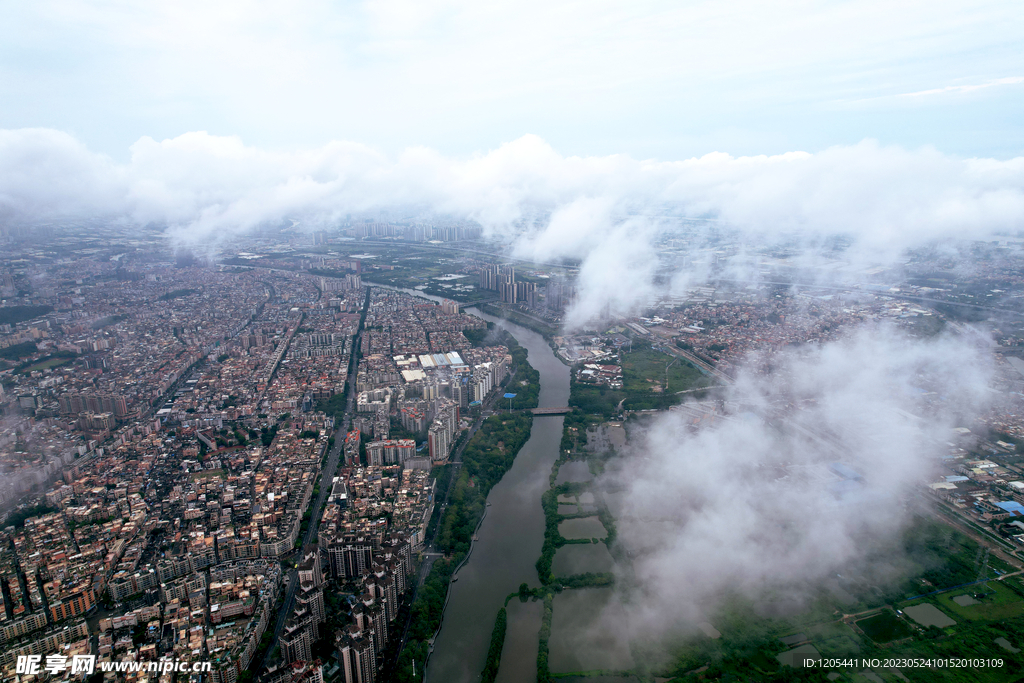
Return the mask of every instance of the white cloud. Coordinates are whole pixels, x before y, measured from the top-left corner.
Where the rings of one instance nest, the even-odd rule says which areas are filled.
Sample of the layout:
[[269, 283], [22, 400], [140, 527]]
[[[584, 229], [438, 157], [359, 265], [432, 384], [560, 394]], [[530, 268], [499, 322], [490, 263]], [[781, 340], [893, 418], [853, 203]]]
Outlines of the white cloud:
[[[619, 542], [630, 552], [633, 628], [628, 632], [660, 636], [668, 625], [705, 619], [724, 595], [738, 593], [758, 602], [767, 596], [809, 598], [832, 576], [863, 571], [865, 559], [898, 540], [913, 512], [912, 500], [931, 478], [953, 428], [983, 411], [994, 395], [986, 390], [992, 370], [988, 354], [960, 339], [944, 338], [925, 343], [903, 337], [888, 328], [865, 329], [844, 340], [773, 357], [774, 373], [759, 376], [756, 361], [744, 367], [736, 386], [728, 391], [732, 414], [728, 422], [693, 432], [682, 412], [663, 413], [604, 477], [613, 490]], [[870, 568], [879, 574], [898, 569], [905, 560], [897, 542], [882, 566]], [[837, 461], [861, 476], [861, 481], [843, 483], [829, 467]]]
[[982, 83], [954, 85], [901, 94], [899, 97], [918, 97], [943, 94], [971, 92], [988, 88], [1007, 85], [1016, 85], [1024, 83], [1024, 77], [1006, 77]]
[[[311, 225], [329, 225], [347, 213], [402, 206], [427, 214], [454, 214], [478, 219], [489, 231], [514, 237], [518, 254], [540, 259], [582, 258], [580, 306], [571, 319], [578, 324], [603, 311], [624, 314], [656, 292], [656, 236], [673, 225], [657, 217], [667, 210], [717, 218], [743, 241], [785, 238], [798, 246], [814, 246], [830, 235], [845, 235], [851, 242], [849, 258], [892, 262], [907, 248], [940, 240], [985, 238], [1001, 231], [1019, 231], [1024, 223], [1024, 157], [1007, 160], [954, 158], [929, 148], [910, 150], [869, 141], [818, 152], [745, 157], [716, 153], [678, 161], [636, 160], [624, 155], [586, 157], [562, 156], [537, 136], [525, 136], [487, 153], [458, 159], [419, 146], [392, 157], [365, 145], [341, 141], [306, 150], [283, 151], [259, 149], [237, 139], [196, 132], [158, 142], [144, 137], [132, 146], [130, 161], [121, 165], [90, 151], [66, 133], [34, 129], [0, 132], [0, 205], [9, 219], [29, 222], [92, 213], [166, 225], [174, 239], [209, 247], [260, 224], [294, 218]], [[550, 216], [520, 232], [516, 225], [525, 217]], [[616, 273], [614, 287], [604, 276]]]

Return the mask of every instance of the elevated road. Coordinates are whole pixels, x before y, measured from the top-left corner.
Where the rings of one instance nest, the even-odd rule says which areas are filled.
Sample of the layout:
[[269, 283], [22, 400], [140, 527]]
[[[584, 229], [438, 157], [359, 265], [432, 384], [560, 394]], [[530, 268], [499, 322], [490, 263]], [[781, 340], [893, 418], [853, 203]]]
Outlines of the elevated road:
[[726, 384], [731, 384], [734, 382], [733, 378], [719, 370], [709, 363], [694, 354], [669, 344], [665, 343], [660, 346], [660, 350], [668, 355], [684, 359], [699, 370], [717, 379]]

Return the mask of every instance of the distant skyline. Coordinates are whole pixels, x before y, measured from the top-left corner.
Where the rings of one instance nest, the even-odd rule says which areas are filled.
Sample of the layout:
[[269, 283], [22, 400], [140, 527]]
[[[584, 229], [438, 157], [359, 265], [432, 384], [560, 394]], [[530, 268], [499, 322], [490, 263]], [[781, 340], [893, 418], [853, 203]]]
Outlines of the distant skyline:
[[912, 149], [927, 145], [954, 156], [1004, 159], [1024, 155], [1024, 13], [1017, 2], [690, 2], [372, 2], [339, 4], [315, 1], [248, 3], [237, 2], [109, 3], [46, 1], [6, 4], [0, 28], [0, 129], [39, 127], [66, 131], [92, 150], [126, 162], [131, 145], [146, 135], [160, 141], [194, 130], [241, 138], [246, 145], [272, 150], [318, 147], [332, 140], [354, 141], [392, 154], [421, 145], [455, 157], [486, 152], [528, 134], [540, 136], [562, 155], [628, 155], [635, 159], [682, 159], [717, 151], [737, 155], [815, 152], [868, 139]]

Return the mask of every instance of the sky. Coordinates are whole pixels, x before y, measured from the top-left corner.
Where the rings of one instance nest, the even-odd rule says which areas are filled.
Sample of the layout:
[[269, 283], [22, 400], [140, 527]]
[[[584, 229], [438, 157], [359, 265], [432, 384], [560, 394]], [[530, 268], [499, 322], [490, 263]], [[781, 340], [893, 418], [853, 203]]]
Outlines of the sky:
[[[688, 2], [377, 0], [366, 2], [173, 2], [44, 0], [5, 4], [0, 30], [0, 224], [53, 222], [88, 216], [165, 227], [172, 241], [212, 254], [256, 226], [296, 222], [306, 230], [337, 226], [351, 215], [471, 219], [514, 246], [517, 255], [538, 260], [580, 258], [580, 303], [572, 317], [580, 324], [603, 311], [626, 316], [663, 290], [657, 272], [658, 238], [667, 228], [661, 213], [721, 221], [748, 243], [796, 240], [808, 255], [836, 234], [843, 237], [854, 273], [900, 261], [907, 249], [944, 240], [1010, 237], [1024, 230], [1024, 13], [1020, 2], [899, 0], [843, 2]], [[701, 272], [679, 272], [669, 290], [684, 290]], [[627, 287], [605, 276], [623, 265], [631, 276]]]
[[959, 157], [1013, 158], [1024, 150], [1024, 11], [1019, 2], [898, 0], [842, 2], [685, 2], [386, 0], [363, 2], [117, 1], [39, 0], [29, 3], [5, 2], [0, 28], [0, 129], [47, 128], [68, 133], [92, 150], [124, 163], [139, 138], [169, 139], [194, 131], [239, 138], [247, 145], [275, 151], [320, 147], [332, 141], [356, 142], [393, 156], [416, 145], [459, 157], [491, 151], [524, 135], [537, 135], [563, 155], [594, 156], [624, 154], [637, 159], [677, 160], [714, 152], [743, 155], [815, 152], [868, 139], [912, 149], [928, 146]]

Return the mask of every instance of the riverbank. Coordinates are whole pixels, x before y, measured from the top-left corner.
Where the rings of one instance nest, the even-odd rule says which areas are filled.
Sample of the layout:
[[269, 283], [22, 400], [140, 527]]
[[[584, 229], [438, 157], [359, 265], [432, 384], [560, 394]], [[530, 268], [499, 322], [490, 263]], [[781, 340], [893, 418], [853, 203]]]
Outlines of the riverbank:
[[[557, 456], [562, 430], [562, 417], [534, 418], [529, 439], [515, 458], [511, 468], [487, 496], [487, 515], [476, 533], [472, 557], [458, 570], [458, 581], [451, 584], [441, 626], [428, 665], [426, 680], [458, 683], [478, 680], [486, 664], [497, 612], [505, 605], [505, 599], [525, 582], [536, 583], [535, 563], [543, 542], [544, 518], [539, 498], [548, 485], [548, 473]], [[507, 329], [527, 351], [531, 366], [539, 372], [540, 388], [538, 402], [540, 407], [563, 407], [568, 399], [568, 369], [556, 359], [546, 341], [537, 333], [470, 308], [469, 312]], [[536, 659], [530, 643], [508, 640], [499, 659]]]
[[558, 330], [555, 326], [532, 317], [515, 311], [511, 311], [501, 307], [490, 304], [479, 305], [479, 309], [490, 315], [507, 320], [517, 325], [538, 333], [551, 345]]
[[528, 412], [490, 416], [470, 441], [463, 453], [461, 467], [457, 478], [452, 484], [448, 507], [440, 519], [434, 543], [435, 550], [446, 555], [434, 563], [412, 607], [412, 617], [407, 644], [400, 656], [394, 680], [401, 682], [417, 680], [413, 675], [413, 661], [420, 662], [420, 674], [430, 653], [430, 644], [442, 623], [450, 583], [455, 574], [469, 557], [475, 532], [485, 516], [487, 494], [511, 467], [517, 454], [528, 439], [533, 418]]
[[[427, 680], [457, 683], [477, 681], [486, 662], [496, 612], [505, 605], [505, 598], [525, 582], [536, 582], [535, 562], [542, 546], [545, 523], [540, 496], [549, 486], [548, 475], [558, 455], [563, 419], [559, 416], [533, 419], [528, 440], [513, 457], [511, 467], [484, 496], [486, 515], [469, 539], [473, 554], [468, 562], [463, 552], [435, 562], [414, 604], [415, 628], [410, 625], [409, 638], [392, 679], [398, 681]], [[522, 348], [541, 386], [536, 399], [539, 408], [566, 406], [569, 398], [569, 369], [554, 355], [550, 344], [538, 333], [471, 307], [465, 310], [507, 331]], [[536, 658], [535, 641], [509, 639], [502, 654], [504, 659], [533, 662]], [[416, 290], [382, 286], [438, 302], [439, 298]], [[452, 530], [465, 526], [465, 520], [459, 525], [452, 516]], [[438, 523], [442, 531], [447, 512]], [[437, 624], [441, 625], [431, 645]], [[417, 674], [413, 679], [413, 660]], [[457, 570], [458, 582], [452, 581]]]
[[[433, 549], [445, 556], [434, 561], [410, 609], [411, 616], [405, 645], [388, 680], [402, 683], [422, 680], [426, 664], [442, 625], [457, 573], [475, 555], [476, 533], [490, 512], [487, 501], [488, 495], [514, 465], [518, 455], [531, 436], [533, 417], [529, 412], [498, 413], [485, 419], [462, 451], [460, 462], [447, 465], [438, 478], [439, 487], [434, 500], [449, 502], [442, 512], [439, 507], [430, 523]], [[541, 380], [539, 371], [529, 363], [529, 350], [520, 345], [511, 333], [505, 331], [498, 339], [490, 339], [486, 333], [479, 339], [470, 338], [476, 345], [503, 343], [507, 345], [513, 358], [513, 374], [506, 391], [519, 394], [513, 401], [515, 409], [538, 406]], [[433, 300], [437, 298], [417, 291], [404, 290], [408, 294]], [[508, 402], [498, 398], [498, 409]]]

